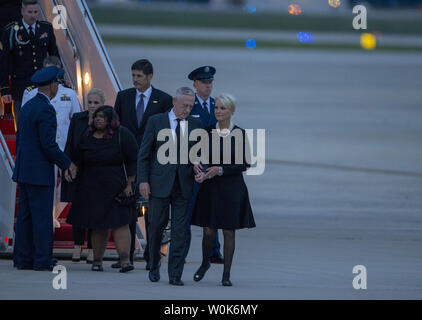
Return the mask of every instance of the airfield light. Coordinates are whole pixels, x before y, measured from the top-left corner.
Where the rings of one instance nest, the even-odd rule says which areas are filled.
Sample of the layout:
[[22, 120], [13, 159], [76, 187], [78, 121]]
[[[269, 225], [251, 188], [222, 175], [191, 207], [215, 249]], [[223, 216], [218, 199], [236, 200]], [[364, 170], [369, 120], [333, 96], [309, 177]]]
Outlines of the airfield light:
[[300, 6], [296, 4], [291, 4], [288, 6], [288, 10], [289, 14], [294, 15], [298, 15], [302, 13], [302, 10]]
[[341, 2], [340, 0], [328, 0], [328, 4], [332, 7], [337, 8], [340, 6]]
[[368, 50], [374, 50], [376, 47], [376, 36], [370, 33], [363, 33], [361, 36], [360, 42], [363, 49]]

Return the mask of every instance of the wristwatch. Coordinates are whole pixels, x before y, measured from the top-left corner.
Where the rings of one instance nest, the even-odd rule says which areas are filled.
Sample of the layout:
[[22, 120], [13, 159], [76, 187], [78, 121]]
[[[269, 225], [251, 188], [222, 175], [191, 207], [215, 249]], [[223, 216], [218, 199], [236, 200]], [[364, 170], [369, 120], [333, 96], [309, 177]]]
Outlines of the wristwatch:
[[223, 174], [223, 169], [220, 165], [220, 167], [218, 167], [218, 176], [222, 176]]

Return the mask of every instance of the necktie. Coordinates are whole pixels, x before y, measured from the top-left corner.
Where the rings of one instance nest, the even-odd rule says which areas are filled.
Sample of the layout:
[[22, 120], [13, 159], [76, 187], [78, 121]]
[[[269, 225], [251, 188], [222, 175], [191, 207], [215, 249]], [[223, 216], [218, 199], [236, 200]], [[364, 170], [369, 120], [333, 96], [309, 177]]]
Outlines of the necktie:
[[29, 37], [32, 42], [35, 38], [35, 34], [33, 32], [32, 26], [29, 26]]
[[181, 140], [180, 138], [181, 134], [180, 132], [181, 128], [180, 123], [181, 119], [176, 119], [177, 123], [176, 130], [177, 148], [177, 162], [179, 165], [180, 161], [180, 156]]
[[207, 120], [208, 118], [209, 120], [210, 114], [207, 107], [207, 103], [208, 102], [204, 101], [203, 106], [205, 112], [207, 116]]
[[141, 96], [140, 100], [137, 105], [137, 109], [136, 111], [137, 115], [138, 127], [140, 127], [144, 113], [144, 94], [141, 94]]

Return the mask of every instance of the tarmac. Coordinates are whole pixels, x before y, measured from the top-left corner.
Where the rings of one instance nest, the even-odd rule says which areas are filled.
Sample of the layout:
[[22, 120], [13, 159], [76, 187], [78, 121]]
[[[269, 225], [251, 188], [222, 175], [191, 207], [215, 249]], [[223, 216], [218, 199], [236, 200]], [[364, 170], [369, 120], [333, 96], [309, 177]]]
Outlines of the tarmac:
[[[108, 49], [124, 88], [131, 86], [130, 65], [138, 58], [149, 58], [155, 66], [153, 85], [172, 94], [179, 86], [192, 85], [186, 75], [197, 66], [209, 64], [217, 68], [213, 95], [228, 91], [237, 97], [238, 105], [233, 122], [244, 128], [262, 128], [266, 130], [266, 172], [259, 176], [245, 176], [255, 217], [257, 228], [237, 231], [236, 248], [232, 270], [233, 287], [221, 287], [222, 265], [213, 265], [201, 282], [195, 283], [192, 278], [201, 258], [201, 229], [194, 227], [191, 247], [183, 273], [184, 287], [176, 287], [168, 285], [167, 262], [163, 262], [160, 283], [150, 283], [144, 262], [136, 262], [134, 271], [124, 275], [110, 268], [111, 261], [105, 261], [105, 273], [93, 273], [88, 264], [59, 260], [67, 269], [67, 290], [54, 290], [52, 283], [56, 275], [49, 272], [21, 271], [13, 269], [11, 260], [0, 260], [0, 299], [163, 299], [176, 300], [320, 299], [422, 299], [422, 177], [421, 76], [422, 59], [420, 54], [402, 53], [301, 50], [237, 50], [202, 48], [118, 46], [110, 45]], [[353, 268], [358, 265], [366, 266], [367, 289], [355, 289]]]

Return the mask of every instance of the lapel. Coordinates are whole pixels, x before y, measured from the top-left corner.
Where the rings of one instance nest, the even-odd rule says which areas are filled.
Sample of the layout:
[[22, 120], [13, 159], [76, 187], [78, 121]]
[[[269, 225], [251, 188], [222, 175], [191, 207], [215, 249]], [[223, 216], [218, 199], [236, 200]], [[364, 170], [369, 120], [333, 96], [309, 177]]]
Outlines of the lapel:
[[144, 115], [141, 122], [140, 128], [141, 128], [146, 125], [146, 121], [151, 114], [153, 114], [153, 112], [156, 106], [159, 102], [158, 97], [159, 99], [157, 90], [153, 87], [152, 86], [152, 90], [151, 95], [145, 110]]
[[133, 89], [129, 91], [127, 97], [126, 96], [127, 102], [127, 104], [129, 107], [128, 113], [130, 121], [131, 121], [134, 128], [138, 129], [137, 119], [136, 108], [136, 92], [137, 94], [136, 88], [131, 88]]
[[215, 117], [215, 99], [211, 97], [210, 98], [210, 119], [208, 125], [211, 125], [217, 122], [216, 118]]

